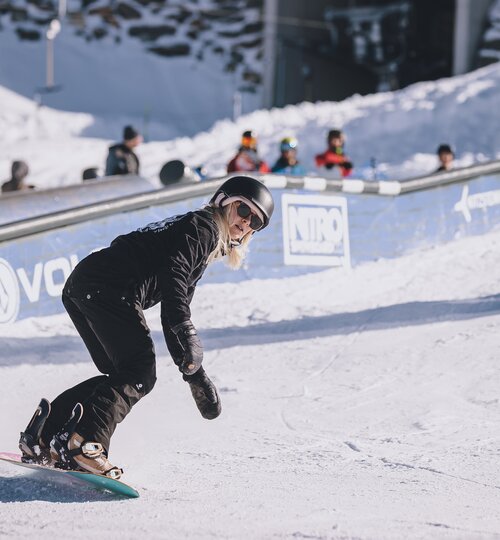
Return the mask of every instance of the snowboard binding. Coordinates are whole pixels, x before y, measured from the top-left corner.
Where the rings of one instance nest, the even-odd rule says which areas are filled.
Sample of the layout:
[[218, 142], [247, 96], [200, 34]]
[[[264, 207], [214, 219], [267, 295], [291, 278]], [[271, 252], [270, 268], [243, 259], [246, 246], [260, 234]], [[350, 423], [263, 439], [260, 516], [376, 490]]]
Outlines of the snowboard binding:
[[66, 470], [73, 470], [82, 471], [105, 476], [115, 479], [119, 479], [123, 473], [123, 469], [113, 466], [108, 460], [104, 448], [100, 443], [91, 441], [85, 441], [76, 431], [77, 426], [83, 414], [83, 407], [81, 403], [77, 403], [72, 411], [72, 415], [60, 431], [51, 439], [50, 446], [52, 453], [58, 455], [58, 461], [56, 467]]
[[55, 462], [54, 458], [49, 448], [46, 448], [41, 440], [41, 433], [47, 419], [50, 414], [51, 408], [50, 402], [46, 399], [42, 398], [25, 431], [20, 433], [19, 448], [22, 454], [21, 459], [24, 463], [28, 463], [49, 466], [54, 466]]

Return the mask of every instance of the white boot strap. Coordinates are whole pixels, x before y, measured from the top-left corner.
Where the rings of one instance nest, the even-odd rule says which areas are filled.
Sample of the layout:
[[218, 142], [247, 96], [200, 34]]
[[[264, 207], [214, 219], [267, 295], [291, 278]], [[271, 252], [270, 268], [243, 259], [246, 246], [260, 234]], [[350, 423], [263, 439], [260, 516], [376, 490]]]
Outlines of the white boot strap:
[[86, 457], [91, 459], [95, 459], [101, 456], [104, 452], [103, 446], [99, 443], [95, 442], [85, 442], [81, 447], [81, 453]]

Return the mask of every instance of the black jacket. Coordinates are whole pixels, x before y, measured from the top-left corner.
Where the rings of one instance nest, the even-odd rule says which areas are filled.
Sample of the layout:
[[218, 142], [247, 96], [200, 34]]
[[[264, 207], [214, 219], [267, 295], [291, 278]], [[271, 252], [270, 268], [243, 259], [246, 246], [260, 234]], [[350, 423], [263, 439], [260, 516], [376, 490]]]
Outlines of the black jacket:
[[124, 144], [120, 143], [114, 145], [109, 148], [107, 159], [106, 161], [105, 176], [132, 174], [139, 174], [140, 163], [136, 154]]
[[71, 296], [87, 294], [90, 290], [104, 292], [113, 295], [118, 299], [128, 301], [145, 310], [161, 301], [161, 318], [164, 332], [173, 326], [190, 319], [191, 314], [189, 306], [197, 283], [204, 273], [210, 253], [215, 249], [218, 239], [218, 229], [213, 217], [213, 212], [209, 207], [148, 225], [136, 231], [117, 237], [109, 247], [89, 255], [78, 264], [66, 283], [64, 292]]
[[8, 181], [2, 184], [1, 189], [2, 192], [11, 192], [24, 190], [29, 189], [33, 189], [34, 186], [25, 184], [24, 181], [29, 172], [28, 165], [23, 161], [13, 161], [11, 169], [11, 179]]

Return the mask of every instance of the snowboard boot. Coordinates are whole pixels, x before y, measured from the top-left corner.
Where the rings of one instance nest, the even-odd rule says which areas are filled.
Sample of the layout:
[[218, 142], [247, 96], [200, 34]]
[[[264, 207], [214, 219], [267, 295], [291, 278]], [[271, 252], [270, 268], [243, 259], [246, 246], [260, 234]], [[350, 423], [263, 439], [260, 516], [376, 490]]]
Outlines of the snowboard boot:
[[58, 467], [69, 470], [77, 470], [105, 476], [115, 479], [119, 479], [123, 473], [123, 470], [112, 465], [107, 458], [106, 453], [103, 447], [100, 443], [91, 441], [85, 441], [83, 437], [76, 432], [77, 426], [83, 414], [83, 406], [79, 403], [77, 403], [68, 422], [63, 426], [62, 430], [55, 435], [50, 443], [51, 451], [58, 455]]
[[51, 453], [50, 448], [45, 447], [41, 439], [41, 433], [45, 423], [50, 413], [51, 407], [50, 403], [47, 399], [42, 398], [34, 414], [25, 430], [20, 433], [19, 448], [22, 454], [21, 459], [24, 463], [28, 463], [49, 466], [55, 466], [57, 456]]

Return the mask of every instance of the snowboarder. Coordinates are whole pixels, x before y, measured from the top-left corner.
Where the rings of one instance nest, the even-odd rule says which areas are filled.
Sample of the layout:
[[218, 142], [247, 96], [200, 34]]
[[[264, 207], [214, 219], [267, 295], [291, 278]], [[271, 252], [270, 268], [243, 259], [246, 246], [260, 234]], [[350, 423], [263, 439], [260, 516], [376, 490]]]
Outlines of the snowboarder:
[[44, 399], [25, 431], [21, 433], [20, 447], [25, 461], [96, 473], [119, 478], [123, 472], [108, 460], [110, 440], [117, 424], [121, 422], [139, 400], [151, 391], [156, 381], [154, 345], [142, 310], [161, 302], [161, 321], [168, 350], [190, 388], [194, 400], [203, 417], [212, 420], [221, 413], [221, 405], [217, 390], [202, 366], [203, 348], [191, 319], [190, 304], [196, 285], [209, 262], [225, 257], [229, 267], [238, 268], [242, 264], [248, 244], [254, 233], [267, 227], [275, 206], [271, 193], [260, 181], [247, 176], [235, 176], [222, 184], [205, 207], [182, 215], [169, 218], [116, 238], [110, 246], [88, 256], [77, 265], [64, 286], [62, 298], [65, 307], [101, 375], [89, 379], [60, 394], [50, 405]]

